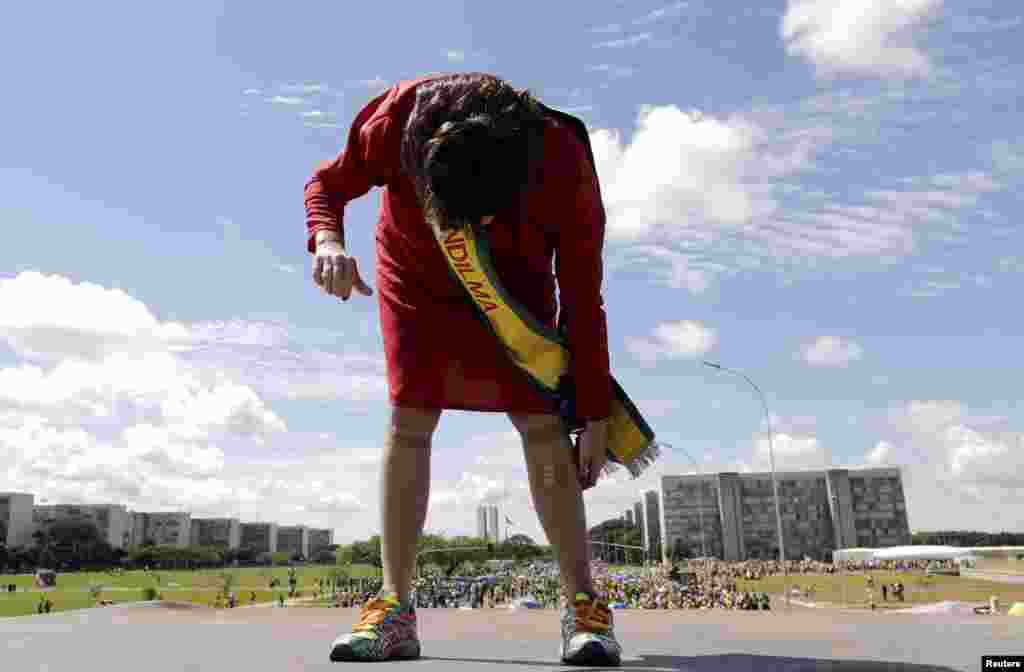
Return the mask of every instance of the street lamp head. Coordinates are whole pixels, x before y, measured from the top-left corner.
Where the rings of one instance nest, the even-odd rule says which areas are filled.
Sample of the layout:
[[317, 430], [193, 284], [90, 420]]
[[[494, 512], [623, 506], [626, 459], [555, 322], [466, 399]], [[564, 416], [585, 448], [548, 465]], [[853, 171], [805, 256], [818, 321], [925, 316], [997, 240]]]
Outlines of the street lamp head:
[[707, 360], [703, 360], [702, 363], [707, 366], [718, 370], [722, 369], [721, 365], [718, 364]]

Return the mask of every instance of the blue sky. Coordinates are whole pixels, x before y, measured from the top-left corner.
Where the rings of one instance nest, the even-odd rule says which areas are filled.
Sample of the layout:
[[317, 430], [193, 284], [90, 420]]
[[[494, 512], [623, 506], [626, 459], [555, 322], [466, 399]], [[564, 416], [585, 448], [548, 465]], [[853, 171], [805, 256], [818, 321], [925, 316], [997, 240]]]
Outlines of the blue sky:
[[[0, 112], [3, 244], [0, 248], [0, 489], [36, 492], [38, 501], [124, 502], [139, 510], [171, 510], [333, 527], [340, 542], [368, 536], [378, 528], [377, 464], [385, 414], [384, 372], [375, 301], [332, 302], [312, 285], [300, 193], [315, 163], [338, 152], [355, 111], [391, 83], [434, 71], [489, 70], [588, 122], [608, 214], [606, 293], [613, 371], [673, 450], [637, 482], [620, 473], [586, 495], [591, 524], [620, 513], [663, 474], [691, 471], [687, 450], [705, 469], [758, 470], [767, 467], [765, 422], [757, 398], [742, 380], [701, 367], [703, 357], [745, 372], [763, 388], [772, 414], [777, 468], [903, 466], [911, 528], [1021, 529], [1024, 428], [1020, 387], [1024, 325], [1016, 299], [1024, 274], [1019, 188], [1024, 177], [1024, 140], [1013, 112], [1020, 108], [1021, 16], [1011, 5], [940, 0], [760, 2], [600, 2], [408, 3], [395, 15], [352, 3], [310, 3], [299, 10], [271, 3], [203, 2], [164, 7], [62, 4], [59, 14], [23, 3], [7, 11], [10, 30], [0, 50], [6, 63], [6, 104]], [[500, 503], [521, 531], [543, 540], [526, 488], [521, 453], [505, 417], [448, 413], [436, 438], [429, 530], [470, 532], [477, 503]], [[349, 248], [372, 278], [374, 229], [380, 196], [376, 191], [347, 207]]]

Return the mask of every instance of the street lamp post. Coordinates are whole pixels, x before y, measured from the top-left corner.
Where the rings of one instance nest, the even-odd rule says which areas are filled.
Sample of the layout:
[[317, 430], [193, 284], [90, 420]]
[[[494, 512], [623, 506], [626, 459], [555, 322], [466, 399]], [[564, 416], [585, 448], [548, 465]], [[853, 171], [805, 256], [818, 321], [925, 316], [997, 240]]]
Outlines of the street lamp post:
[[[836, 565], [836, 552], [842, 549], [842, 522], [838, 495], [832, 494], [831, 499], [835, 516], [837, 531], [836, 535], [837, 541], [835, 545], [837, 550], [833, 552], [833, 565]], [[845, 608], [847, 602], [847, 583], [845, 579], [845, 572], [841, 565], [839, 573], [842, 586], [842, 603]]]
[[704, 360], [703, 364], [711, 368], [737, 375], [745, 380], [757, 393], [762, 403], [767, 424], [769, 454], [773, 495], [776, 517], [780, 559], [782, 563], [784, 575], [785, 602], [788, 609], [790, 606], [790, 593], [783, 533], [778, 486], [776, 478], [772, 434], [770, 416], [765, 398], [762, 391], [751, 379], [741, 372], [730, 369], [719, 364]]
[[702, 471], [698, 463], [686, 449], [681, 447], [682, 452], [693, 464], [699, 476], [700, 500], [698, 504], [698, 512], [699, 522], [701, 529], [701, 539], [702, 557], [708, 557], [707, 553], [705, 537], [705, 529], [703, 517], [704, 498], [703, 475]]

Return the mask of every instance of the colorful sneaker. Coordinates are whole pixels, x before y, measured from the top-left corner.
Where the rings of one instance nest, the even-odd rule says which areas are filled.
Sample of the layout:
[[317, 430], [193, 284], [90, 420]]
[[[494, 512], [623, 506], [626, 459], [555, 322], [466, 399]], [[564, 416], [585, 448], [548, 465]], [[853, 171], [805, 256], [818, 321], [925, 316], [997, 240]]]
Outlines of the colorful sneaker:
[[562, 611], [561, 624], [562, 640], [560, 650], [561, 659], [564, 664], [603, 667], [618, 667], [621, 661], [621, 649], [615, 638], [612, 612], [605, 601], [596, 599], [585, 593], [576, 593], [572, 604], [565, 606]]
[[415, 608], [411, 605], [403, 610], [397, 595], [392, 593], [375, 596], [362, 607], [360, 619], [351, 632], [338, 637], [331, 645], [330, 661], [339, 662], [376, 661], [414, 659], [420, 657], [420, 645], [417, 635]]

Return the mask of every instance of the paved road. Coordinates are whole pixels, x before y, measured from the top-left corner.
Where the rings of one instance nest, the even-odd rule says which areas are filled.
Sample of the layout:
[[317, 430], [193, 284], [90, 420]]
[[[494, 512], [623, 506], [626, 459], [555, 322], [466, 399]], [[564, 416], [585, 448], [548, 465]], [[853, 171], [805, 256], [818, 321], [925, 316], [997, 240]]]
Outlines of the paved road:
[[[623, 668], [640, 672], [684, 671], [789, 672], [828, 670], [832, 672], [928, 672], [932, 670], [979, 670], [982, 654], [1024, 654], [1024, 619], [873, 614], [824, 614], [820, 611], [800, 610], [787, 614], [776, 612], [616, 612], [617, 626], [624, 649]], [[340, 632], [347, 631], [358, 616], [355, 610], [309, 608], [211, 610], [205, 608], [117, 607], [0, 620], [0, 669], [21, 672], [56, 672], [101, 669], [107, 672], [148, 670], [152, 672], [337, 670], [347, 664], [328, 662], [328, 644]], [[554, 611], [458, 610], [419, 610], [424, 657], [419, 661], [397, 664], [414, 670], [512, 672], [557, 669], [557, 617]]]

